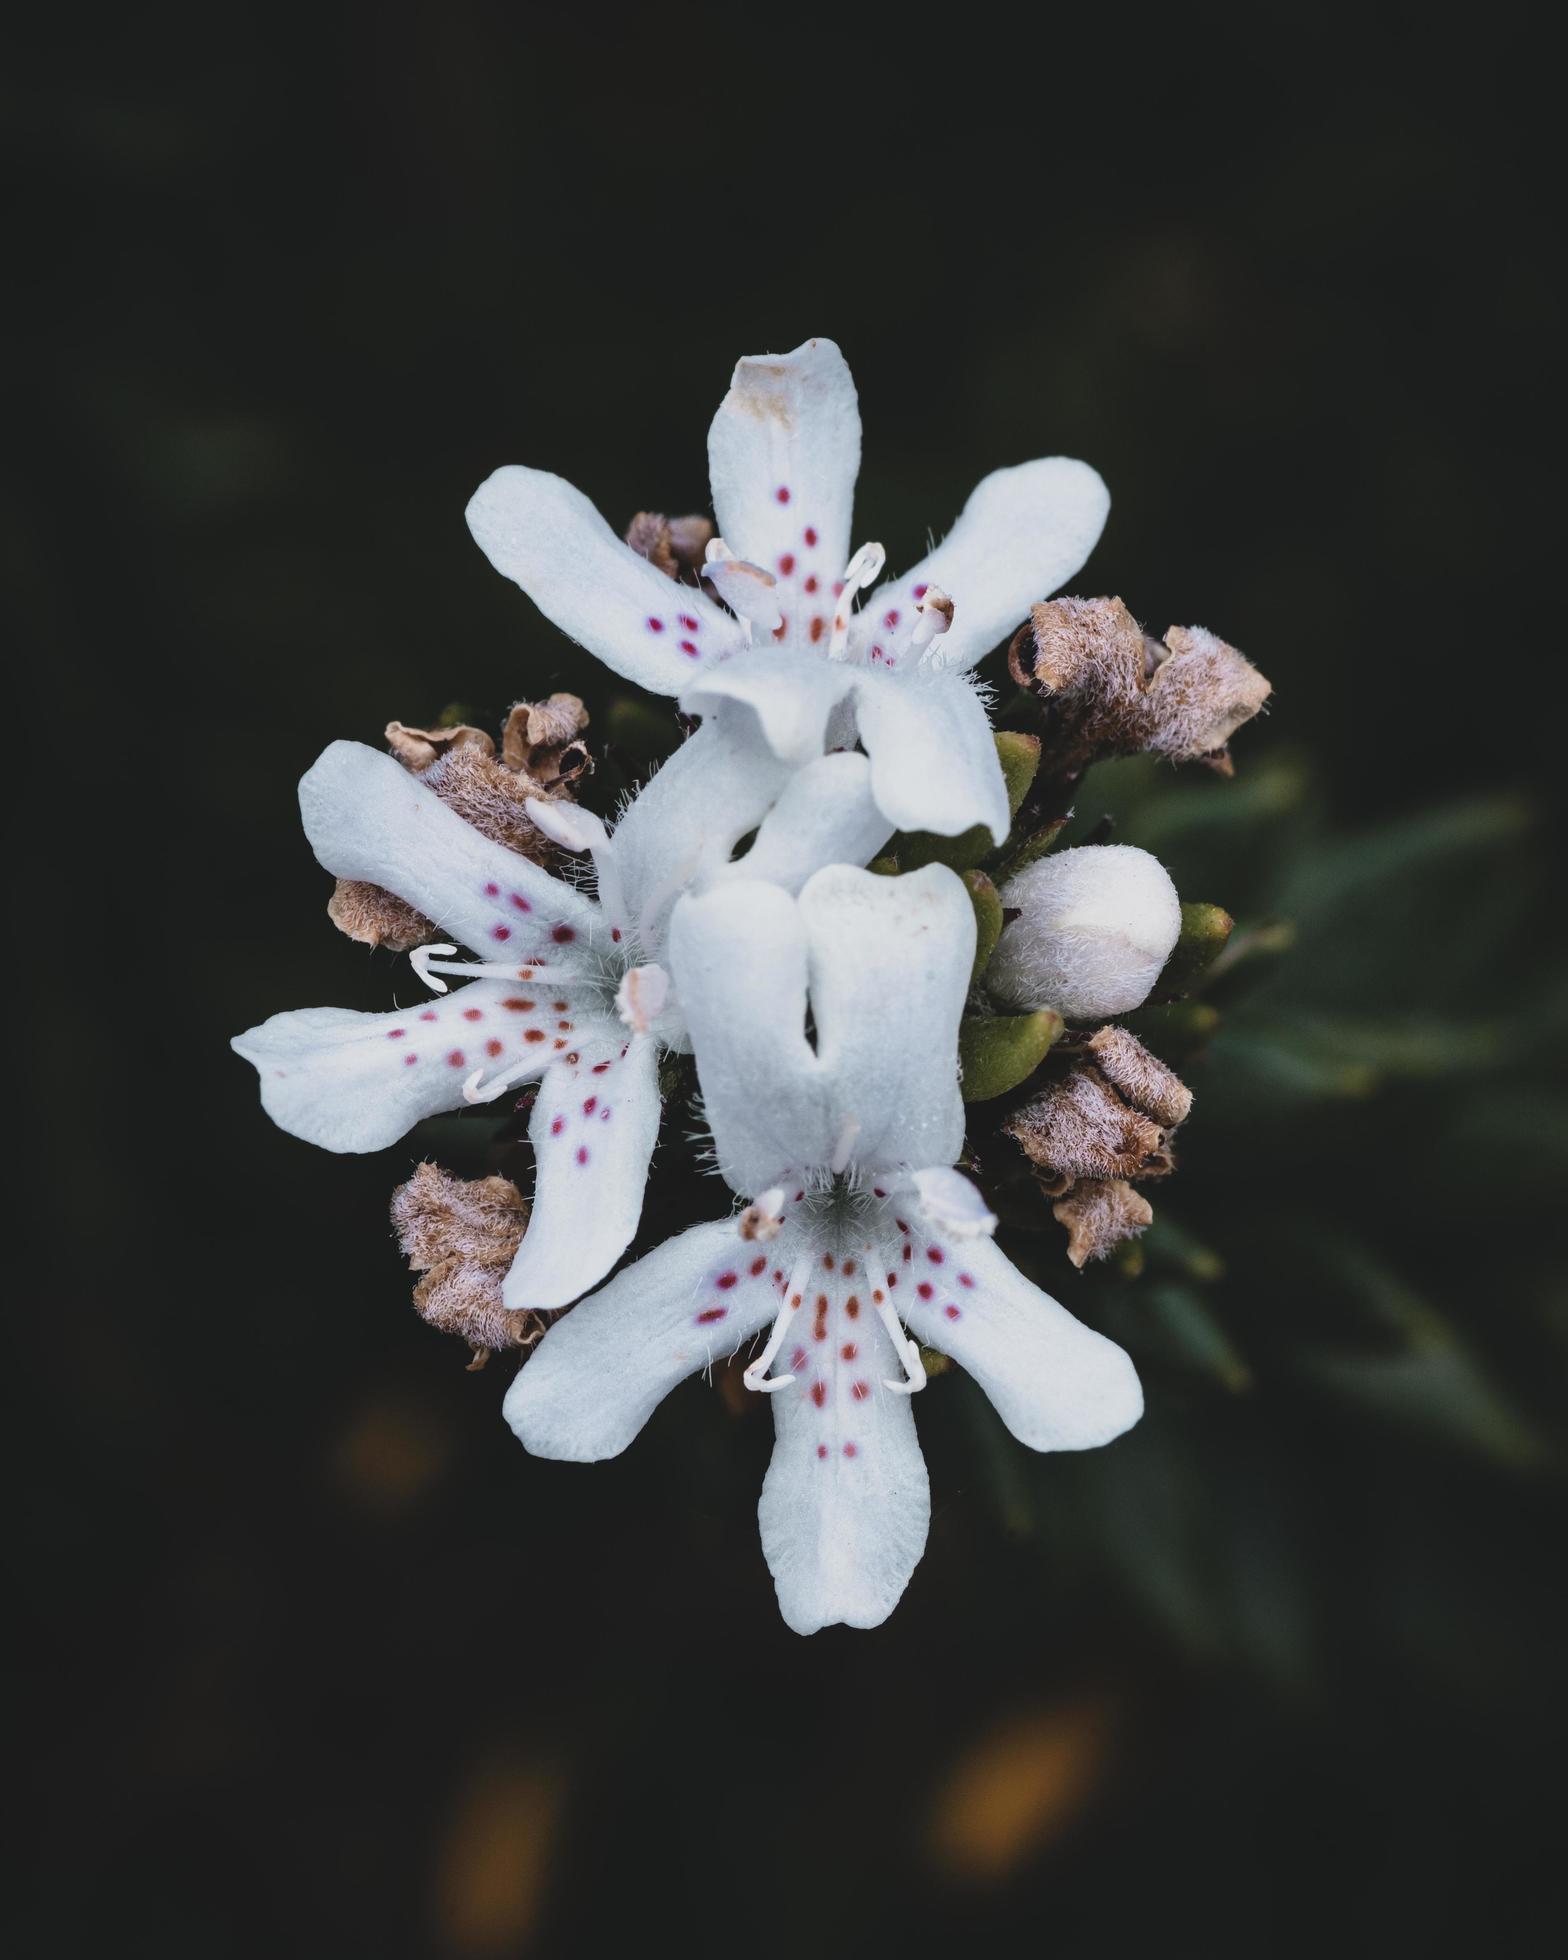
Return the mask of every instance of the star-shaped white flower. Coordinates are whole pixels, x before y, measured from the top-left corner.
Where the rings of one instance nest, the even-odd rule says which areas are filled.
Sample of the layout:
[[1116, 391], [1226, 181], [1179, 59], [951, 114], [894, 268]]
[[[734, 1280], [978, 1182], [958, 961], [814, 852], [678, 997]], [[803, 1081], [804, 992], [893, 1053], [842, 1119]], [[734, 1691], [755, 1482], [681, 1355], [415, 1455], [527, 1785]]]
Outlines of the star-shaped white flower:
[[[397, 894], [477, 957], [463, 962], [453, 946], [419, 949], [412, 963], [436, 996], [389, 1015], [326, 1007], [278, 1014], [231, 1044], [258, 1069], [265, 1109], [288, 1132], [333, 1151], [371, 1151], [391, 1145], [422, 1117], [492, 1099], [528, 1079], [543, 1076], [529, 1128], [538, 1168], [532, 1218], [503, 1291], [507, 1307], [559, 1308], [603, 1277], [635, 1233], [660, 1113], [656, 1063], [661, 1049], [689, 1046], [680, 1001], [660, 960], [672, 909], [682, 892], [762, 877], [795, 892], [822, 863], [866, 861], [892, 828], [873, 803], [864, 756], [828, 754], [796, 773], [772, 754], [747, 711], [722, 705], [653, 778], [610, 834], [593, 814], [566, 803], [531, 803], [532, 818], [567, 849], [591, 852], [598, 890], [594, 898], [484, 837], [392, 758], [355, 743], [334, 743], [301, 782], [304, 828], [320, 862], [338, 877], [367, 881]], [[750, 850], [732, 862], [735, 845], [755, 830]], [[449, 992], [453, 975], [471, 983]]]
[[1109, 497], [1096, 471], [1072, 458], [1045, 458], [997, 471], [979, 483], [947, 538], [904, 576], [880, 585], [881, 546], [850, 552], [852, 500], [860, 455], [860, 418], [850, 371], [832, 341], [814, 339], [788, 355], [742, 359], [709, 433], [710, 472], [719, 536], [709, 548], [708, 581], [726, 604], [671, 581], [621, 541], [582, 493], [555, 475], [519, 466], [501, 468], [476, 492], [467, 514], [474, 536], [498, 570], [516, 582], [556, 624], [622, 676], [698, 711], [719, 696], [749, 703], [777, 754], [795, 763], [858, 740], [871, 759], [873, 795], [893, 826], [952, 835], [983, 822], [1000, 845], [1008, 827], [1007, 802], [986, 715], [968, 670], [1083, 564], [1103, 528]]
[[895, 1606], [925, 1546], [930, 1497], [910, 1404], [925, 1375], [914, 1336], [951, 1356], [977, 1379], [1014, 1435], [1036, 1450], [1092, 1448], [1124, 1432], [1141, 1414], [1141, 1391], [1128, 1356], [1029, 1283], [989, 1241], [994, 1222], [975, 1188], [951, 1168], [964, 1136], [955, 1044], [975, 946], [972, 907], [960, 880], [940, 865], [897, 879], [837, 866], [816, 872], [797, 898], [749, 879], [680, 900], [668, 951], [693, 1041], [722, 1175], [747, 1206], [738, 1218], [695, 1227], [636, 1262], [549, 1331], [508, 1392], [506, 1418], [533, 1453], [589, 1461], [619, 1454], [673, 1385], [771, 1328], [744, 1379], [773, 1398], [777, 1438], [759, 1509], [763, 1545], [787, 1624], [804, 1633], [834, 1622], [876, 1626]]

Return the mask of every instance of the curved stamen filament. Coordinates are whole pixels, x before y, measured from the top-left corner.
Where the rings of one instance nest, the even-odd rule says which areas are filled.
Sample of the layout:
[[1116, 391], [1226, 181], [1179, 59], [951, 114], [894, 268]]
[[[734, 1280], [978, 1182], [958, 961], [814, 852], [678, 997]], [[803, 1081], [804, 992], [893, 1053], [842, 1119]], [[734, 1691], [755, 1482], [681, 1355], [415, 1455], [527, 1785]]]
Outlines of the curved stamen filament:
[[538, 1073], [540, 1064], [531, 1058], [495, 1076], [486, 1082], [483, 1078], [483, 1070], [475, 1070], [465, 1080], [463, 1086], [464, 1101], [472, 1105], [480, 1105], [494, 1101], [518, 1083]]
[[840, 658], [846, 651], [854, 597], [858, 592], [875, 584], [885, 566], [885, 549], [879, 543], [866, 543], [853, 555], [843, 575], [843, 587], [836, 604], [833, 629], [829, 645], [829, 658]]
[[411, 965], [417, 977], [433, 992], [444, 995], [449, 991], [447, 983], [437, 975], [499, 979], [511, 981], [532, 979], [550, 972], [546, 963], [531, 961], [522, 966], [497, 962], [462, 961], [455, 958], [458, 949], [452, 945], [432, 944], [414, 948], [409, 955]]
[[920, 1355], [918, 1344], [907, 1336], [890, 1301], [884, 1300], [877, 1308], [877, 1313], [892, 1342], [904, 1371], [903, 1380], [884, 1380], [883, 1386], [896, 1394], [912, 1395], [925, 1387], [928, 1379]]
[[811, 1266], [810, 1255], [803, 1255], [796, 1263], [785, 1290], [784, 1298], [763, 1351], [743, 1371], [743, 1383], [748, 1390], [769, 1394], [776, 1393], [793, 1384], [796, 1375], [790, 1374], [768, 1379], [767, 1371], [783, 1342], [786, 1331], [799, 1307]]

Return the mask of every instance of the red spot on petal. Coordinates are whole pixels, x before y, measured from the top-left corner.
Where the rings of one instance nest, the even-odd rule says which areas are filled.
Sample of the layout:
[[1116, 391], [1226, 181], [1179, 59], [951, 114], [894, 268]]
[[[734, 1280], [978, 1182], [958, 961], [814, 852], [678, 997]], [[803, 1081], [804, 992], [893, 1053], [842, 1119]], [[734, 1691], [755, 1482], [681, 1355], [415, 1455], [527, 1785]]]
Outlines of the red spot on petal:
[[501, 1004], [508, 1011], [525, 1013], [533, 1011], [535, 1005], [533, 1001], [519, 997], [508, 997], [503, 1000]]
[[899, 623], [900, 617], [899, 611], [895, 607], [884, 614], [883, 625], [889, 630], [895, 629]]
[[932, 1246], [927, 1248], [926, 1256], [929, 1262], [935, 1265], [942, 1265], [945, 1260], [945, 1253], [940, 1247]]
[[503, 924], [499, 924], [492, 929], [492, 937], [498, 942], [505, 942], [511, 938], [511, 928]]
[[509, 901], [513, 908], [522, 913], [529, 913], [532, 909], [530, 901], [519, 893], [511, 893], [509, 897]]
[[853, 1361], [859, 1352], [856, 1343], [845, 1343], [841, 1350], [842, 1359], [847, 1362]]
[[794, 555], [790, 553], [783, 553], [778, 560], [778, 569], [782, 575], [787, 576], [793, 573], [796, 563]]
[[448, 1065], [455, 1068], [465, 1066], [465, 1055], [463, 1049], [454, 1049], [447, 1054], [446, 1059]]
[[528, 1043], [535, 1043], [542, 1042], [545, 1038], [543, 1031], [535, 1028], [525, 1031], [523, 1039]]
[[809, 638], [812, 644], [819, 642], [826, 629], [826, 621], [823, 616], [817, 615], [812, 618], [809, 630]]
[[788, 505], [791, 500], [791, 492], [788, 486], [781, 486], [776, 491], [776, 501], [781, 505]]
[[589, 1159], [589, 1152], [587, 1146], [579, 1146], [575, 1154], [575, 1160], [579, 1166], [586, 1165]]
[[556, 1000], [552, 1002], [552, 1009], [558, 1014], [565, 1013], [568, 1007], [568, 1002], [564, 1000]]
[[617, 927], [613, 927], [611, 935], [614, 942], [619, 943], [622, 937], [621, 930]]
[[827, 1334], [826, 1323], [829, 1304], [826, 1294], [819, 1294], [816, 1299], [813, 1335], [817, 1341], [825, 1341]]
[[857, 1295], [850, 1295], [845, 1303], [846, 1316], [851, 1319], [858, 1318], [861, 1306]]
[[715, 1284], [721, 1290], [731, 1290], [738, 1282], [738, 1274], [733, 1271], [726, 1271], [717, 1277]]
[[565, 1119], [563, 1115], [557, 1115], [552, 1121], [549, 1132], [553, 1136], [559, 1136], [565, 1129]]
[[948, 1304], [943, 1310], [946, 1318], [950, 1321], [955, 1321], [961, 1317], [961, 1310], [954, 1304]]
[[498, 1039], [492, 1038], [485, 1043], [486, 1054], [493, 1058], [497, 1057], [502, 1053], [504, 1044]]
[[790, 1372], [798, 1374], [806, 1369], [809, 1364], [809, 1357], [807, 1351], [798, 1344], [793, 1351], [790, 1362]]
[[959, 1278], [959, 1284], [966, 1288], [973, 1288], [976, 1283], [974, 1278], [971, 1274], [965, 1273], [960, 1273]]
[[750, 1276], [755, 1277], [760, 1276], [766, 1268], [766, 1258], [760, 1256], [754, 1259], [749, 1268]]
[[463, 1009], [463, 1019], [472, 1022], [477, 1022], [483, 1018], [482, 1010], [475, 1008]]
[[902, 1250], [902, 1257], [905, 1262], [909, 1262], [912, 1258], [912, 1249], [910, 1245], [906, 1244]]
[[416, 1053], [412, 1052], [407, 1052], [404, 1056], [404, 1066], [411, 1066], [417, 1063], [418, 1058]]
[[858, 1453], [857, 1445], [852, 1441], [848, 1441], [843, 1446], [843, 1455], [847, 1458], [852, 1459], [856, 1457]]
[[679, 643], [681, 651], [691, 657], [696, 657], [699, 651], [695, 643], [688, 639]]
[[688, 614], [680, 614], [679, 619], [680, 626], [690, 633], [696, 633], [699, 629], [699, 621], [694, 617]]
[[602, 1074], [608, 1071], [612, 1065], [609, 1061], [602, 1061], [593, 1065], [590, 1072], [597, 1074]]
[[646, 622], [648, 629], [655, 633], [662, 633], [665, 629], [665, 622], [660, 618], [650, 616]]
[[807, 526], [803, 534], [805, 544], [809, 547], [815, 547], [818, 542], [818, 534], [815, 527]]
[[706, 1325], [715, 1323], [727, 1317], [728, 1309], [722, 1305], [704, 1310], [695, 1316], [698, 1325]]
[[862, 1380], [854, 1383], [851, 1391], [853, 1398], [857, 1401], [865, 1401], [869, 1396], [871, 1391], [869, 1382]]
[[419, 1017], [422, 1022], [435, 1022], [438, 1017], [435, 1010], [425, 1010]]
[[831, 1272], [835, 1267], [835, 1261], [833, 1255], [829, 1254], [824, 1254], [822, 1262], [824, 1269]]
[[919, 1296], [923, 1299], [929, 1300], [933, 1296], [934, 1288], [930, 1282], [921, 1282], [916, 1289]]
[[848, 1259], [843, 1262], [842, 1270], [845, 1276], [853, 1276], [856, 1270], [856, 1262], [852, 1259]]
[[826, 1383], [819, 1381], [812, 1385], [810, 1392], [811, 1400], [819, 1410], [824, 1406], [827, 1394]]
[[803, 583], [803, 589], [806, 594], [815, 594], [819, 588], [819, 579], [814, 575], [809, 575]]
[[884, 1292], [880, 1288], [874, 1290], [872, 1295], [874, 1303], [878, 1305], [882, 1304], [885, 1298]]
[[405, 1037], [406, 1031], [401, 1028], [396, 1028], [388, 1032], [387, 1039], [397, 1040]]
[[828, 1450], [826, 1444], [819, 1443], [817, 1447], [817, 1456], [819, 1460], [827, 1458]]
[[571, 942], [576, 938], [575, 929], [565, 924], [558, 924], [552, 929], [551, 938], [558, 944], [566, 944]]
[[500, 888], [498, 884], [492, 881], [486, 883], [484, 889], [486, 896], [493, 897], [499, 896]]
[[583, 1114], [590, 1117], [597, 1106], [597, 1096], [591, 1096], [583, 1102]]
[[919, 583], [913, 589], [913, 598], [917, 601], [922, 600], [929, 588], [926, 583]]

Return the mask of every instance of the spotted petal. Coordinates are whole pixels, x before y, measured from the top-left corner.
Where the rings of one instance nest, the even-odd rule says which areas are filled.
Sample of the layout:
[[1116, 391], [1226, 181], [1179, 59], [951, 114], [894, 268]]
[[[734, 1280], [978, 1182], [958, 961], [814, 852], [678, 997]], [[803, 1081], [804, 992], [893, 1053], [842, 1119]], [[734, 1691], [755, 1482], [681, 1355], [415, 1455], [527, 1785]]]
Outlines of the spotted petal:
[[369, 1152], [391, 1145], [421, 1118], [464, 1106], [463, 1085], [473, 1073], [543, 1069], [555, 1051], [553, 1022], [546, 1022], [537, 996], [521, 985], [480, 981], [445, 996], [395, 1013], [378, 1014], [326, 1007], [279, 1013], [231, 1041], [232, 1048], [257, 1068], [264, 1108], [280, 1127], [308, 1142], [335, 1152]]
[[771, 646], [750, 649], [721, 664], [704, 668], [681, 693], [681, 707], [689, 713], [708, 714], [719, 700], [743, 703], [753, 711], [774, 754], [797, 767], [822, 754], [834, 710], [854, 686], [855, 671], [842, 662], [829, 661], [810, 653], [785, 651]]
[[546, 1072], [529, 1125], [537, 1171], [531, 1221], [503, 1287], [503, 1304], [509, 1308], [555, 1308], [567, 1304], [602, 1279], [628, 1245], [637, 1227], [660, 1114], [656, 1041], [647, 1037], [629, 1038], [617, 1024], [607, 1023], [583, 1037]]
[[783, 1346], [777, 1364], [795, 1372], [795, 1383], [773, 1396], [775, 1445], [758, 1510], [763, 1547], [786, 1624], [803, 1635], [839, 1621], [862, 1629], [884, 1622], [903, 1593], [926, 1542], [930, 1510], [928, 1478], [916, 1435], [911, 1398], [885, 1386], [903, 1376], [888, 1333], [869, 1310], [865, 1296], [835, 1274], [821, 1291], [813, 1284], [800, 1308], [800, 1332]]
[[736, 555], [761, 567], [777, 580], [774, 594], [784, 622], [778, 639], [784, 647], [826, 646], [832, 623], [834, 587], [848, 560], [854, 486], [860, 462], [861, 426], [855, 387], [843, 355], [832, 341], [817, 338], [784, 355], [742, 358], [709, 432], [709, 454], [713, 501], [720, 535]]
[[910, 1283], [898, 1292], [901, 1318], [922, 1341], [950, 1355], [979, 1382], [1012, 1434], [1035, 1450], [1081, 1450], [1106, 1444], [1135, 1424], [1143, 1411], [1142, 1391], [1132, 1362], [1121, 1348], [1081, 1322], [1025, 1278], [991, 1241], [980, 1239], [953, 1245], [916, 1237]]
[[549, 473], [514, 465], [497, 469], [475, 493], [466, 510], [470, 531], [495, 568], [518, 585], [557, 627], [624, 678], [658, 693], [676, 695], [697, 670], [707, 668], [746, 644], [745, 628], [704, 593], [671, 580], [618, 538], [588, 498], [569, 483]]
[[393, 758], [356, 743], [340, 741], [330, 745], [300, 783], [300, 803], [306, 834], [321, 864], [339, 877], [367, 881], [389, 890], [434, 921], [443, 932], [489, 959], [543, 962], [557, 968], [577, 968], [602, 926], [593, 902], [516, 853], [484, 837]]
[[637, 1435], [658, 1403], [681, 1379], [730, 1355], [773, 1317], [779, 1303], [769, 1261], [744, 1243], [732, 1219], [691, 1228], [634, 1263], [551, 1327], [510, 1388], [503, 1408], [507, 1421], [528, 1450], [541, 1457], [592, 1462], [620, 1454]]
[[[963, 1116], [956, 1075], [957, 1030], [973, 958], [974, 912], [959, 879], [940, 865], [897, 879], [838, 865], [815, 873], [795, 903], [775, 887], [741, 880], [680, 901], [671, 924], [670, 961], [691, 1036], [721, 1169], [734, 1190], [753, 1196], [787, 1173], [851, 1162], [872, 1168], [952, 1162], [962, 1142]], [[808, 985], [817, 1046], [804, 1035]]]
[[881, 617], [894, 610], [909, 619], [928, 586], [940, 587], [955, 603], [953, 626], [939, 641], [948, 668], [969, 668], [1012, 632], [1025, 617], [1031, 605], [1056, 591], [1081, 568], [1098, 540], [1109, 509], [1109, 493], [1095, 469], [1075, 459], [1052, 456], [994, 472], [979, 482], [947, 537], [905, 575], [882, 586], [867, 603], [866, 612]]

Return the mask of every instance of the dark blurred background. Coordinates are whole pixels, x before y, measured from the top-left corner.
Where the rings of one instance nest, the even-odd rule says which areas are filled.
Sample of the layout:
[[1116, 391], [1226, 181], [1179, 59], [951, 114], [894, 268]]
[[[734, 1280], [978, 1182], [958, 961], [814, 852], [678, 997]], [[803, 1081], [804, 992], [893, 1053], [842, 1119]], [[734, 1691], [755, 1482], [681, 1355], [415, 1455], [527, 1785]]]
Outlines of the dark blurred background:
[[[1564, 1299], [1552, 1243], [1565, 1163], [1560, 939], [1549, 900], [1556, 602], [1544, 550], [1560, 469], [1545, 422], [1562, 329], [1548, 275], [1554, 130], [1530, 86], [1544, 50], [1507, 7], [1446, 42], [1427, 9], [1183, 11], [1155, 29], [1127, 14], [970, 8], [872, 34], [847, 15], [469, 4], [55, 15], [0, 82], [13, 181], [4, 555], [16, 615], [19, 919], [33, 963], [16, 1150], [26, 1172], [11, 1505], [22, 1757], [2, 1916], [19, 1955], [560, 1955], [659, 1938], [687, 1953], [892, 1950], [1119, 1955], [1174, 1941], [1209, 1954], [1534, 1952], [1562, 1922]], [[572, 687], [606, 727], [616, 690], [485, 565], [461, 522], [470, 490], [507, 459], [567, 473], [612, 517], [705, 507], [704, 433], [734, 358], [835, 336], [859, 379], [867, 434], [856, 531], [912, 558], [988, 468], [1058, 449], [1096, 462], [1115, 507], [1079, 592], [1118, 592], [1153, 629], [1201, 620], [1246, 650], [1276, 683], [1270, 716], [1238, 738], [1234, 784], [1118, 767], [1082, 799], [1256, 935], [1187, 1071], [1198, 1105], [1141, 1274], [1074, 1275], [1049, 1232], [1024, 1253], [1046, 1285], [1136, 1353], [1150, 1413], [1123, 1443], [1084, 1459], [1031, 1459], [954, 1376], [921, 1398], [935, 1509], [929, 1552], [888, 1627], [798, 1640], [779, 1623], [754, 1524], [770, 1424], [699, 1381], [673, 1395], [626, 1458], [591, 1471], [530, 1461], [499, 1420], [506, 1365], [479, 1374], [413, 1314], [385, 1203], [424, 1149], [467, 1171], [473, 1127], [358, 1160], [319, 1154], [270, 1127], [227, 1036], [285, 1005], [388, 1005], [406, 974], [333, 933], [293, 804], [294, 781], [327, 740]], [[691, 1198], [669, 1162], [650, 1201], [650, 1239]]]

